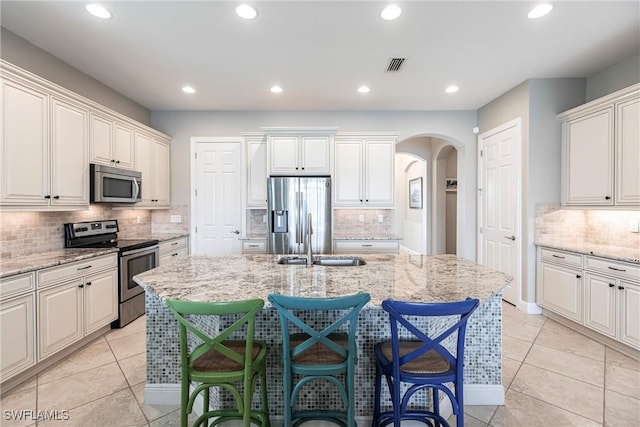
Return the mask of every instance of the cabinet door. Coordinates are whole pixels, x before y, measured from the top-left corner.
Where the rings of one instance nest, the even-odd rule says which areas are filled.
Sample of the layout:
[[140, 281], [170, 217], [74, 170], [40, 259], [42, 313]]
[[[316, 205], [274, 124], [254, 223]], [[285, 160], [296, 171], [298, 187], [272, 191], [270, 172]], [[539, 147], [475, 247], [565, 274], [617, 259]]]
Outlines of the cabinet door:
[[169, 144], [157, 140], [153, 140], [152, 161], [152, 176], [155, 176], [151, 183], [151, 189], [153, 205], [157, 207], [166, 207], [170, 206], [170, 148]]
[[118, 318], [118, 282], [117, 269], [112, 269], [85, 278], [84, 295], [84, 334], [87, 335], [104, 326], [108, 325]]
[[114, 157], [112, 151], [112, 121], [104, 117], [91, 113], [90, 118], [90, 162], [93, 163], [108, 165], [113, 165], [114, 161]]
[[270, 162], [270, 175], [287, 174], [299, 174], [299, 155], [298, 151], [299, 147], [298, 137], [294, 136], [290, 137], [278, 137], [274, 136], [269, 138], [270, 154], [269, 152]]
[[564, 202], [568, 205], [613, 205], [613, 106], [585, 116], [569, 120], [563, 125], [564, 137], [564, 189]]
[[538, 303], [543, 307], [580, 323], [583, 321], [583, 279], [580, 271], [549, 264], [543, 262], [538, 264], [538, 285], [539, 290]]
[[363, 186], [362, 182], [363, 178], [363, 141], [359, 140], [346, 140], [342, 141], [336, 141], [335, 148], [335, 165], [334, 202], [335, 206], [361, 206], [364, 201], [362, 193]]
[[154, 178], [151, 165], [152, 149], [152, 138], [142, 133], [135, 133], [135, 170], [142, 172], [141, 201], [137, 204], [140, 206], [148, 206], [152, 205], [152, 194], [151, 189]]
[[52, 152], [51, 201], [53, 205], [89, 205], [89, 197], [88, 131], [88, 111], [80, 106], [58, 99], [52, 98], [52, 133], [51, 148]]
[[264, 139], [253, 140], [249, 139], [247, 143], [248, 166], [247, 171], [247, 199], [246, 204], [250, 207], [266, 207], [267, 193], [267, 145]]
[[127, 126], [116, 122], [113, 127], [114, 131], [113, 150], [116, 166], [127, 169], [134, 169], [134, 132], [133, 128]]
[[637, 349], [640, 349], [640, 286], [626, 281], [620, 281], [620, 287], [623, 289], [618, 289], [620, 297], [620, 327], [618, 336], [620, 341], [625, 343]]
[[615, 203], [618, 205], [640, 205], [640, 96], [622, 103], [616, 105], [616, 197]]
[[366, 142], [365, 159], [364, 197], [366, 206], [392, 206], [394, 201], [394, 166], [395, 160], [394, 156], [395, 150], [394, 141], [388, 141], [386, 140], [380, 141], [371, 140]]
[[616, 338], [616, 323], [617, 318], [616, 297], [617, 292], [615, 279], [602, 276], [596, 276], [588, 273], [585, 277], [585, 325], [613, 338]]
[[330, 174], [330, 137], [313, 137], [303, 136], [300, 141], [301, 147], [301, 173], [316, 175]]
[[38, 353], [41, 360], [55, 353], [83, 337], [83, 312], [82, 308], [83, 302], [82, 290], [83, 284], [81, 279], [74, 279], [38, 292]]
[[0, 202], [4, 205], [26, 205], [45, 206], [49, 205], [50, 188], [49, 137], [49, 98], [47, 94], [31, 87], [7, 80], [2, 80], [0, 96], [0, 151], [0, 158], [2, 185], [0, 185]]
[[3, 381], [35, 364], [36, 359], [35, 354], [35, 296], [33, 292], [27, 295], [0, 303], [0, 380]]

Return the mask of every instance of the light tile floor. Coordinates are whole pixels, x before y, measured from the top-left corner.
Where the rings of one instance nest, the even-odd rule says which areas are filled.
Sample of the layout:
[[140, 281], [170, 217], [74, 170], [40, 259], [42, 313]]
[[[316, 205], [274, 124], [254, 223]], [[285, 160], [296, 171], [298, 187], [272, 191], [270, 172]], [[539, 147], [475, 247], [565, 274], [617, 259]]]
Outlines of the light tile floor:
[[[504, 383], [506, 391], [506, 406], [466, 406], [465, 424], [470, 427], [599, 426], [623, 426], [636, 427], [640, 425], [640, 363], [542, 316], [525, 314], [505, 303], [503, 307]], [[76, 353], [1, 397], [1, 426], [46, 426], [55, 425], [93, 427], [154, 427], [179, 425], [178, 406], [145, 405], [143, 401], [145, 374], [145, 321], [144, 316], [124, 328], [113, 330], [86, 346]], [[11, 410], [67, 411], [58, 413], [59, 418], [69, 418], [62, 421], [11, 420]]]

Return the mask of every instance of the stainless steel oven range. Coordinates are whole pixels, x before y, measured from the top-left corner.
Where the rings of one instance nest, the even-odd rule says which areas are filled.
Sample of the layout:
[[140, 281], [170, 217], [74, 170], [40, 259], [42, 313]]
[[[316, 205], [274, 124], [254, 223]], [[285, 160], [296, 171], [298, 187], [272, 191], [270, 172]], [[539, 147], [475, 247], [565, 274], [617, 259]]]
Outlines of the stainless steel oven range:
[[131, 279], [136, 275], [159, 266], [159, 240], [152, 240], [140, 239], [136, 240], [122, 239], [117, 238], [118, 226], [117, 220], [100, 221], [73, 223], [64, 224], [66, 248], [89, 248], [114, 247], [118, 249], [119, 281], [119, 319], [112, 323], [112, 327], [122, 327], [131, 322], [145, 313], [145, 305], [144, 290]]

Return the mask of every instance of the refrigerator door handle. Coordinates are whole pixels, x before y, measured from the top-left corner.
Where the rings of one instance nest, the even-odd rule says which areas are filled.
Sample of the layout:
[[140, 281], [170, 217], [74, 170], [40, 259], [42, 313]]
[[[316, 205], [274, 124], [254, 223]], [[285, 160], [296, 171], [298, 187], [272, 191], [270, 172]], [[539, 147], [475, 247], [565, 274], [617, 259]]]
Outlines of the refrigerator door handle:
[[296, 235], [295, 237], [296, 241], [296, 245], [300, 243], [301, 231], [301, 223], [300, 219], [301, 205], [301, 194], [300, 192], [296, 192], [296, 212], [295, 216], [296, 220], [296, 227], [295, 231]]

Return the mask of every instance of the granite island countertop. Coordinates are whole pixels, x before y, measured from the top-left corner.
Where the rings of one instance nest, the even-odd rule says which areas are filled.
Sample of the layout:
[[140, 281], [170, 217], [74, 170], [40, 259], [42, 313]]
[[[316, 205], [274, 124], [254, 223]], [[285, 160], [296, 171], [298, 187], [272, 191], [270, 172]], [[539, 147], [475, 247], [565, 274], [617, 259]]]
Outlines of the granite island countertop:
[[270, 293], [279, 292], [288, 295], [311, 297], [332, 297], [364, 291], [371, 294], [371, 304], [379, 306], [385, 298], [394, 298], [400, 300], [427, 302], [441, 302], [461, 300], [470, 297], [484, 300], [496, 294], [513, 279], [509, 276], [453, 255], [414, 255], [408, 254], [386, 255], [370, 255], [364, 255], [367, 265], [355, 267], [338, 267], [294, 265], [281, 265], [277, 263], [279, 255], [239, 255], [215, 257], [189, 256], [135, 276], [133, 280], [162, 299], [172, 298], [196, 301], [229, 301], [252, 298], [261, 298], [265, 300]]
[[640, 264], [640, 248], [631, 248], [609, 245], [604, 245], [587, 242], [567, 242], [549, 239], [545, 240], [539, 239], [534, 242], [538, 246], [542, 246], [550, 248], [564, 250], [581, 254], [601, 257], [619, 261], [628, 262], [636, 264]]

